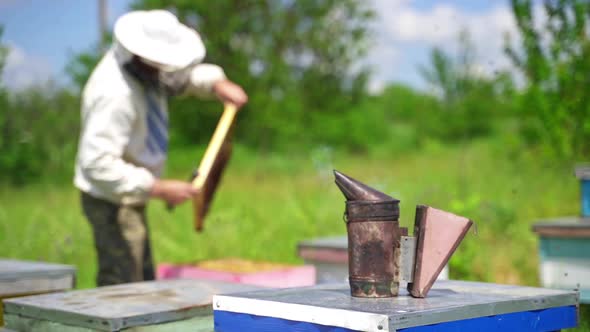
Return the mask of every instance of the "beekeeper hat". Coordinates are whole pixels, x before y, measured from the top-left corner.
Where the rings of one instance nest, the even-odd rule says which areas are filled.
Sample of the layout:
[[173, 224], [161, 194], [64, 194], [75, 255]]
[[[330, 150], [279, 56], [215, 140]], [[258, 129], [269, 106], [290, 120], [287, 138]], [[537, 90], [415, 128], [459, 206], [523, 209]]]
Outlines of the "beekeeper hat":
[[194, 30], [179, 22], [173, 14], [164, 10], [152, 10], [148, 11], [134, 11], [123, 15], [116, 22], [114, 28], [114, 37], [118, 43], [131, 53], [140, 57], [148, 63], [163, 71], [174, 71], [202, 61], [205, 55], [205, 47], [198, 33]]

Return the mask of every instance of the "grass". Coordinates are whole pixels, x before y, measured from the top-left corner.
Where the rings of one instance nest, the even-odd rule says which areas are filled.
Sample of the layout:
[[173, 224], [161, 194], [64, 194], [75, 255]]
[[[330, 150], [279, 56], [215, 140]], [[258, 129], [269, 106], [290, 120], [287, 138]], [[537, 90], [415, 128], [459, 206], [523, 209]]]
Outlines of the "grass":
[[[531, 152], [510, 155], [500, 141], [478, 141], [453, 147], [443, 147], [433, 143], [427, 144], [417, 152], [398, 154], [393, 150], [383, 150], [376, 156], [352, 155], [335, 152], [324, 146], [303, 153], [286, 155], [252, 153], [246, 149], [238, 147], [227, 170], [202, 234], [193, 233], [191, 205], [186, 204], [169, 213], [162, 202], [154, 202], [148, 207], [155, 262], [190, 262], [228, 256], [287, 263], [301, 263], [295, 252], [298, 240], [312, 237], [346, 234], [342, 217], [345, 201], [333, 182], [331, 170], [335, 168], [369, 184], [401, 200], [401, 225], [412, 227], [415, 204], [426, 204], [469, 217], [476, 222], [476, 227], [468, 234], [451, 261], [451, 278], [535, 286], [539, 285], [537, 239], [530, 227], [539, 218], [578, 214], [579, 207], [578, 186], [570, 165], [540, 164]], [[82, 216], [78, 194], [70, 182], [59, 184], [38, 184], [22, 188], [2, 187], [0, 191], [0, 256], [74, 264], [78, 269], [78, 287], [83, 288], [93, 287], [96, 268], [90, 227]], [[170, 157], [168, 175], [185, 179], [199, 156], [199, 151], [176, 149]], [[588, 309], [583, 307], [583, 330], [588, 332]]]

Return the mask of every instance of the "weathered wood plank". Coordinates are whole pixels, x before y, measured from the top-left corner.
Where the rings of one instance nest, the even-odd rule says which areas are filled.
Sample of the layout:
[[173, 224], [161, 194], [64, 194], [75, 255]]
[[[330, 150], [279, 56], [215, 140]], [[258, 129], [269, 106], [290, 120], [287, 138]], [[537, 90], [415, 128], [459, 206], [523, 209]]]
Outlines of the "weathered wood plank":
[[72, 289], [75, 282], [75, 267], [66, 265], [38, 262], [11, 260], [12, 259], [0, 259], [0, 296], [16, 295], [30, 293], [37, 293]]
[[68, 290], [74, 288], [75, 278], [73, 275], [67, 275], [60, 277], [45, 277], [21, 279], [8, 281], [6, 280], [0, 283], [0, 295], [7, 297], [14, 297], [21, 296], [25, 294], [36, 294]]
[[73, 266], [49, 263], [26, 261], [7, 259], [0, 259], [0, 326], [3, 326], [3, 307], [2, 302], [4, 299], [35, 294], [39, 294], [72, 289], [75, 283], [75, 269]]
[[[20, 317], [17, 315], [7, 314], [6, 319], [7, 323], [16, 331], [39, 332], [100, 332], [102, 330], [64, 324], [42, 319], [36, 319], [25, 317]], [[209, 332], [213, 332], [213, 316], [202, 316], [190, 318], [185, 320], [169, 322], [144, 326], [139, 326], [121, 329], [120, 331], [131, 332], [175, 332], [182, 331]]]
[[193, 203], [195, 220], [194, 220], [196, 232], [202, 232], [204, 225], [204, 221], [218, 184], [221, 178], [224, 169], [231, 156], [232, 149], [231, 136], [238, 110], [236, 106], [229, 103], [225, 105], [224, 111], [219, 121], [199, 166], [197, 176], [193, 179], [192, 184], [194, 188], [199, 190], [200, 194], [195, 196]]
[[[117, 285], [91, 289], [5, 300], [5, 314], [25, 320], [38, 321], [46, 321], [79, 328], [71, 331], [115, 331], [187, 320], [197, 317], [209, 317], [212, 313], [212, 295], [230, 293], [249, 290], [260, 289], [259, 287], [219, 282], [199, 280], [162, 280], [156, 281]], [[7, 327], [17, 329], [23, 323], [15, 318], [5, 323]]]
[[534, 232], [541, 236], [563, 238], [590, 238], [590, 218], [570, 217], [561, 217], [542, 220], [534, 224], [532, 228]]

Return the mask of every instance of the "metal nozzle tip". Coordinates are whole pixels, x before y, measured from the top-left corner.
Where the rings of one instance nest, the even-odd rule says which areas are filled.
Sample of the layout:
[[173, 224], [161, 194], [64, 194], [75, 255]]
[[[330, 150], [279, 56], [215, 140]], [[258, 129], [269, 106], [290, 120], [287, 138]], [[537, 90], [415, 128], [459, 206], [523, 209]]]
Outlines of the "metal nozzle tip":
[[359, 200], [364, 201], [372, 201], [395, 200], [395, 199], [362, 183], [334, 169], [335, 183], [339, 188], [348, 201], [355, 201]]

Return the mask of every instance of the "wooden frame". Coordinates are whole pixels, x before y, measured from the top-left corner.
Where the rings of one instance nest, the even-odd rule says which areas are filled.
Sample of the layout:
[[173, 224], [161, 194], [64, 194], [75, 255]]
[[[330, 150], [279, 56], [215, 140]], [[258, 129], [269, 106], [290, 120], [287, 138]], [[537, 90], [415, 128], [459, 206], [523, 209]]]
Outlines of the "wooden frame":
[[232, 104], [225, 104], [225, 108], [218, 124], [199, 166], [197, 176], [193, 179], [192, 184], [199, 192], [193, 200], [194, 219], [195, 231], [200, 232], [203, 230], [205, 218], [224, 169], [231, 155], [231, 135], [236, 116], [238, 110], [236, 106]]

